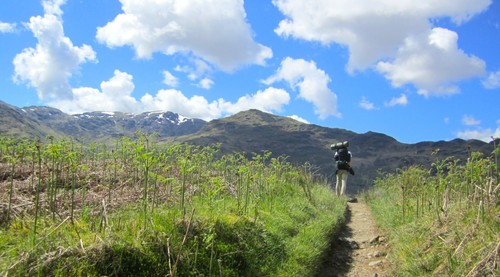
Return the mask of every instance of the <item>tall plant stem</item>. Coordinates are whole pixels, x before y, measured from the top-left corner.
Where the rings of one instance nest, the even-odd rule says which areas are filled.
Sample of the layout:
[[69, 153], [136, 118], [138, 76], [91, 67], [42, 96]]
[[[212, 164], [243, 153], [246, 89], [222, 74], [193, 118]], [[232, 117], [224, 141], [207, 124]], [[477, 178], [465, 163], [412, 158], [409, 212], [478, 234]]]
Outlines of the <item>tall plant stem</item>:
[[37, 225], [39, 210], [40, 189], [42, 181], [42, 161], [41, 157], [40, 144], [37, 143], [36, 146], [37, 155], [38, 169], [38, 181], [36, 189], [35, 200], [35, 219], [33, 231], [33, 245], [36, 245]]
[[12, 204], [13, 192], [13, 185], [15, 166], [15, 162], [16, 161], [12, 160], [11, 174], [10, 178], [9, 193], [9, 200], [8, 207], [6, 224], [6, 228], [8, 228], [10, 221], [11, 208]]

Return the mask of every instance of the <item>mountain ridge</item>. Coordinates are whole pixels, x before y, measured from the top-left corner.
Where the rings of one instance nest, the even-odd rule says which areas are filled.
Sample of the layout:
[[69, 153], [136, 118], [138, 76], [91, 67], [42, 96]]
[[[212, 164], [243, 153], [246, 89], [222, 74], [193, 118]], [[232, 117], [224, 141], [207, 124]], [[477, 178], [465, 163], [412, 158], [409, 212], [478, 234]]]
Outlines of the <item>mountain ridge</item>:
[[[133, 136], [134, 132], [141, 131], [145, 133], [151, 133], [155, 132], [161, 137], [178, 136], [195, 132], [207, 123], [200, 119], [191, 119], [169, 111], [157, 111], [135, 114], [120, 112], [88, 112], [80, 114], [69, 115], [57, 109], [44, 106], [32, 106], [21, 108], [17, 108], [4, 103], [0, 103], [0, 111], [9, 110], [15, 111], [18, 115], [23, 113], [27, 116], [24, 117], [25, 125], [39, 125], [44, 127], [45, 132], [41, 131], [36, 134], [32, 132], [26, 132], [26, 136], [34, 136], [42, 137], [47, 135], [64, 136], [69, 136], [78, 141], [84, 142], [90, 140], [105, 141], [111, 138], [118, 138], [122, 136]], [[0, 133], [12, 133], [8, 123], [5, 122], [0, 129]]]
[[456, 139], [451, 141], [425, 142], [414, 144], [404, 144], [385, 134], [370, 131], [362, 134], [343, 129], [322, 127], [318, 125], [302, 123], [289, 118], [269, 114], [256, 110], [250, 110], [241, 112], [229, 117], [210, 121], [197, 133], [187, 136], [177, 137], [175, 141], [203, 145], [220, 143], [222, 153], [235, 152], [257, 153], [268, 150], [275, 156], [286, 156], [292, 162], [299, 164], [309, 163], [314, 166], [314, 170], [326, 177], [328, 182], [333, 185], [334, 181], [335, 163], [333, 159], [334, 152], [329, 148], [333, 142], [350, 141], [350, 150], [353, 154], [352, 165], [357, 174], [349, 177], [348, 192], [353, 193], [361, 191], [370, 186], [379, 171], [388, 172], [393, 172], [397, 169], [413, 165], [422, 165], [428, 167], [437, 160], [453, 156], [465, 162], [469, 154], [469, 150], [481, 152], [488, 156], [493, 150], [493, 145], [481, 141]]

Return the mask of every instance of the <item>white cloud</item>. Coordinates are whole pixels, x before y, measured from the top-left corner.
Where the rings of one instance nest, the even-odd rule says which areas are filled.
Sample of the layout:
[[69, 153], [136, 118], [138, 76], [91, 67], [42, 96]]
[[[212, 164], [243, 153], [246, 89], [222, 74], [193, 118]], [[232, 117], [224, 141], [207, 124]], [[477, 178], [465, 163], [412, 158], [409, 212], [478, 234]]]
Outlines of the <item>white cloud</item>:
[[252, 95], [246, 95], [239, 98], [235, 104], [225, 102], [222, 106], [224, 112], [232, 114], [236, 113], [240, 111], [251, 109], [258, 109], [267, 112], [277, 111], [278, 112], [282, 111], [282, 107], [287, 104], [288, 104], [290, 100], [290, 96], [285, 90], [272, 87], [270, 87], [263, 91], [259, 91]]
[[293, 115], [291, 116], [287, 116], [292, 119], [293, 119], [302, 123], [309, 124], [310, 124], [310, 122], [303, 118], [297, 115]]
[[488, 128], [487, 129], [469, 130], [457, 132], [456, 136], [460, 138], [465, 140], [474, 139], [481, 140], [485, 142], [490, 142], [492, 141], [492, 137], [496, 138], [500, 138], [500, 128], [496, 128], [495, 130]]
[[213, 71], [213, 67], [209, 64], [203, 60], [198, 58], [190, 58], [190, 63], [191, 61], [192, 66], [185, 65], [181, 66], [182, 65], [178, 65], [173, 69], [178, 72], [185, 73], [188, 79], [192, 81], [198, 81], [198, 85], [203, 88], [209, 89], [213, 84], [208, 84], [210, 79], [204, 76], [210, 75]]
[[429, 0], [416, 1], [408, 0], [382, 0], [353, 2], [345, 0], [273, 0], [274, 5], [286, 16], [275, 30], [278, 35], [319, 42], [326, 45], [334, 43], [347, 47], [350, 53], [347, 68], [349, 72], [366, 69], [378, 63], [377, 69], [393, 82], [396, 87], [410, 82], [419, 88], [421, 94], [449, 94], [457, 91], [454, 83], [470, 77], [482, 76], [484, 69], [484, 62], [474, 57], [470, 57], [457, 47], [450, 33], [433, 30], [430, 22], [436, 18], [450, 18], [457, 24], [461, 24], [488, 8], [492, 0], [443, 0], [439, 1]]
[[[88, 111], [118, 111], [136, 113], [153, 110], [167, 110], [195, 118], [214, 119], [226, 114], [252, 108], [268, 111], [280, 111], [284, 105], [288, 104], [290, 97], [285, 90], [271, 88], [241, 97], [235, 104], [221, 99], [210, 102], [202, 96], [187, 97], [180, 91], [172, 89], [159, 91], [154, 95], [147, 93], [138, 100], [132, 95], [135, 88], [132, 75], [116, 70], [110, 79], [101, 83], [99, 89], [88, 87], [72, 88], [69, 80], [83, 62], [97, 61], [95, 53], [91, 47], [86, 45], [75, 47], [69, 38], [65, 36], [61, 17], [63, 13], [60, 7], [66, 1], [60, 0], [42, 2], [46, 15], [32, 17], [27, 25], [38, 41], [36, 48], [26, 48], [14, 58], [15, 73], [14, 78], [17, 82], [23, 81], [37, 89], [39, 98], [50, 105], [69, 113], [80, 113]], [[213, 85], [213, 80], [203, 76], [212, 71], [212, 66], [204, 60], [214, 62], [225, 69], [246, 63], [263, 63], [268, 49], [251, 41], [249, 26], [246, 24], [242, 1], [220, 1], [221, 6], [185, 1], [170, 1], [175, 11], [167, 9], [159, 9], [152, 2], [150, 7], [144, 3], [124, 0], [124, 9], [139, 12], [135, 16], [146, 16], [143, 23], [154, 24], [155, 19], [164, 28], [165, 17], [147, 17], [148, 13], [168, 10], [167, 14], [175, 17], [184, 24], [188, 24], [190, 18], [198, 13], [195, 21], [207, 21], [203, 24], [183, 27], [190, 28], [191, 40], [202, 36], [196, 47], [208, 47], [202, 51], [216, 55], [208, 50], [220, 49], [230, 54], [227, 61], [223, 56], [213, 58], [207, 54], [202, 58], [190, 57], [194, 66], [175, 67], [176, 72], [185, 72], [192, 81], [199, 80], [199, 85], [208, 89]], [[216, 24], [227, 24], [229, 35], [235, 35], [235, 31], [241, 31], [243, 35], [232, 38], [231, 44], [220, 47], [219, 43], [224, 43], [229, 38], [225, 32], [219, 32], [224, 28]], [[163, 83], [173, 86], [178, 85], [178, 79], [168, 71], [163, 71]], [[133, 29], [122, 32], [125, 37], [140, 31], [141, 35], [152, 35], [143, 30]], [[208, 43], [206, 35], [214, 35], [212, 43]], [[112, 25], [119, 21], [121, 16], [131, 16], [126, 13], [118, 16]], [[166, 29], [149, 29], [160, 33]], [[223, 9], [224, 5], [232, 8], [227, 10]], [[241, 50], [233, 54], [231, 49]], [[116, 36], [111, 38], [125, 39], [123, 37]], [[197, 30], [196, 28], [209, 28], [206, 30]], [[154, 42], [151, 46], [158, 46]], [[140, 57], [142, 52], [138, 50]]]
[[401, 106], [405, 106], [408, 104], [408, 100], [406, 95], [405, 94], [401, 94], [401, 96], [396, 98], [396, 97], [391, 99], [390, 101], [385, 103], [386, 108], [387, 107], [391, 107], [399, 105]]
[[85, 45], [78, 47], [74, 46], [70, 39], [64, 35], [61, 16], [62, 12], [59, 6], [65, 1], [44, 1], [43, 4], [45, 11], [45, 15], [32, 17], [27, 25], [38, 41], [36, 48], [26, 48], [20, 53], [16, 55], [13, 62], [15, 70], [14, 79], [17, 82], [25, 82], [37, 89], [38, 97], [43, 100], [62, 99], [66, 99], [72, 97], [71, 87], [69, 83], [69, 79], [78, 68], [80, 64], [90, 61], [96, 61], [96, 55], [91, 46]]
[[214, 82], [214, 81], [208, 78], [203, 78], [205, 79], [200, 80], [199, 85], [201, 88], [209, 90], [207, 89], [209, 89], [213, 86]]
[[292, 89], [298, 89], [299, 93], [299, 97], [313, 104], [314, 106], [315, 112], [322, 120], [332, 115], [339, 117], [342, 115], [337, 110], [337, 95], [327, 87], [330, 80], [329, 76], [322, 70], [318, 69], [314, 61], [306, 61], [302, 59], [294, 59], [287, 57], [281, 62], [281, 66], [274, 75], [263, 81], [266, 84], [270, 84], [281, 81], [286, 81]]
[[366, 110], [372, 110], [376, 109], [374, 103], [370, 102], [367, 98], [363, 96], [359, 104], [360, 107]]
[[191, 53], [215, 65], [225, 71], [231, 71], [245, 64], [256, 64], [263, 65], [267, 59], [272, 58], [272, 49], [254, 42], [251, 28], [246, 21], [246, 14], [244, 9], [243, 0], [215, 0], [211, 1], [199, 0], [120, 0], [123, 12], [112, 21], [97, 29], [96, 39], [110, 47], [132, 46], [139, 58], [149, 58], [155, 52], [159, 52], [169, 55], [176, 53], [186, 54]]
[[73, 114], [77, 113], [81, 113], [89, 111], [109, 111], [134, 112], [142, 111], [139, 103], [131, 95], [135, 87], [132, 75], [115, 70], [114, 75], [110, 80], [102, 82], [100, 86], [101, 90], [87, 87], [77, 88], [72, 89], [72, 95], [71, 99], [57, 99], [49, 102], [49, 104], [65, 112]]
[[437, 95], [448, 95], [456, 93], [460, 90], [455, 84], [461, 80], [473, 77], [482, 76], [485, 72], [485, 62], [474, 56], [468, 56], [461, 50], [457, 46], [458, 35], [454, 32], [443, 28], [434, 28], [427, 35], [423, 36], [410, 37], [405, 40], [405, 44], [399, 49], [395, 60], [391, 62], [379, 62], [376, 67], [379, 72], [384, 74], [387, 79], [391, 80], [392, 85], [396, 87], [400, 87], [406, 84], [413, 84], [419, 89], [418, 93], [426, 96]]
[[43, 0], [42, 3], [42, 5], [46, 14], [52, 14], [58, 16], [58, 17], [62, 16], [63, 13], [60, 7], [66, 3], [66, 0]]
[[10, 33], [14, 32], [16, 28], [16, 24], [14, 23], [7, 23], [0, 21], [0, 33]]
[[257, 109], [268, 112], [280, 112], [285, 104], [289, 104], [290, 96], [285, 90], [270, 87], [263, 91], [259, 91], [254, 94], [242, 96], [234, 103], [221, 99], [215, 101], [209, 102], [205, 97], [196, 95], [189, 97], [185, 96], [181, 91], [174, 89], [168, 89], [160, 90], [154, 95], [147, 93], [138, 100], [132, 96], [135, 86], [133, 82], [133, 76], [127, 73], [115, 70], [114, 75], [107, 81], [101, 82], [100, 89], [85, 87], [72, 89], [72, 99], [61, 99], [50, 101], [50, 105], [70, 114], [81, 113], [89, 111], [117, 111], [133, 113], [137, 113], [155, 110], [161, 110], [175, 112], [190, 117], [208, 120], [250, 109]]
[[221, 103], [225, 103], [224, 100], [214, 101], [210, 102], [205, 98], [201, 96], [195, 95], [190, 98], [184, 95], [181, 91], [172, 89], [161, 90], [155, 95], [146, 94], [140, 98], [141, 107], [141, 111], [162, 110], [178, 113], [188, 117], [204, 119], [205, 120], [210, 120], [222, 116]]
[[173, 87], [177, 87], [178, 85], [178, 78], [171, 74], [169, 71], [165, 70], [163, 73], [164, 78], [163, 83], [167, 85], [168, 86]]
[[493, 89], [500, 88], [500, 71], [495, 71], [497, 72], [491, 72], [486, 79], [482, 82], [484, 87], [488, 89]]
[[208, 90], [213, 86], [214, 82], [213, 80], [209, 78], [203, 76], [209, 75], [214, 69], [206, 62], [201, 59], [193, 58], [191, 61], [194, 67], [189, 66], [185, 65], [184, 66], [178, 65], [174, 68], [175, 71], [185, 73], [190, 81], [198, 81], [197, 86]]
[[473, 117], [474, 116], [464, 115], [462, 119], [462, 122], [463, 124], [468, 126], [479, 125], [481, 122]]
[[241, 96], [236, 103], [227, 102], [223, 98], [216, 101], [209, 102], [206, 98], [196, 95], [190, 98], [186, 97], [181, 91], [175, 90], [161, 90], [154, 96], [147, 94], [140, 99], [142, 111], [157, 110], [166, 110], [178, 113], [190, 117], [208, 120], [215, 119], [227, 114], [233, 114], [244, 110], [253, 109], [257, 109], [268, 112], [277, 111], [281, 111], [282, 107], [288, 103], [290, 98], [287, 92], [283, 90], [274, 88], [269, 88], [264, 91], [259, 91], [252, 95]]
[[491, 142], [493, 137], [496, 139], [500, 138], [500, 119], [496, 121], [497, 125], [496, 129], [488, 128], [483, 128], [479, 126], [481, 122], [473, 117], [472, 116], [464, 115], [462, 119], [462, 124], [469, 126], [476, 126], [475, 129], [471, 129], [457, 132], [456, 135], [458, 137], [466, 140], [470, 139], [474, 139], [481, 140], [485, 142]]

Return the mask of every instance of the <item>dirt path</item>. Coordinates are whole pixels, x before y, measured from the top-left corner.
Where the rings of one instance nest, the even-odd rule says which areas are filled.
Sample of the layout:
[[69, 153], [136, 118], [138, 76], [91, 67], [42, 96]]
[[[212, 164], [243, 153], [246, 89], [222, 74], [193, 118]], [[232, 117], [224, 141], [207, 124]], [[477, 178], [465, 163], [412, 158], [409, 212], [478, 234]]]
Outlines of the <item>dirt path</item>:
[[346, 224], [340, 233], [339, 239], [333, 242], [321, 269], [318, 274], [318, 277], [334, 277], [338, 276], [347, 277], [376, 277], [386, 276], [389, 265], [386, 259], [387, 251], [387, 242], [385, 237], [377, 229], [369, 207], [364, 203], [348, 203], [347, 218]]

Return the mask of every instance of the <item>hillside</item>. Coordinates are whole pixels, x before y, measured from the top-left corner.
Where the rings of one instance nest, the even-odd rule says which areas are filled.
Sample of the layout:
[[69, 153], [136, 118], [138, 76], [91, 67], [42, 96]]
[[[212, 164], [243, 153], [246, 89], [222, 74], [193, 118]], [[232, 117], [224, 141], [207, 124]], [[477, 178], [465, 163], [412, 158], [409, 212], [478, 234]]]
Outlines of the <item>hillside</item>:
[[289, 118], [272, 115], [256, 110], [250, 110], [225, 118], [211, 121], [195, 134], [176, 138], [175, 140], [200, 145], [206, 145], [221, 143], [223, 153], [237, 152], [254, 153], [252, 152], [270, 151], [275, 156], [283, 155], [287, 156], [289, 161], [301, 164], [308, 162], [316, 167], [313, 169], [328, 177], [331, 184], [334, 179], [335, 165], [333, 159], [333, 152], [329, 147], [332, 143], [348, 140], [350, 144], [350, 150], [353, 154], [353, 165], [356, 175], [349, 178], [348, 185], [348, 192], [352, 194], [362, 190], [371, 184], [378, 171], [393, 172], [397, 169], [416, 164], [429, 165], [437, 159], [443, 159], [449, 156], [454, 156], [464, 161], [467, 159], [469, 145], [472, 151], [479, 151], [489, 155], [493, 149], [492, 145], [476, 140], [467, 141], [458, 139], [452, 141], [424, 142], [413, 144], [403, 144], [388, 136], [380, 133], [370, 132], [359, 134], [343, 129], [322, 127], [317, 125], [302, 123]]
[[47, 107], [29, 107], [21, 109], [13, 107], [4, 103], [0, 103], [0, 113], [1, 117], [0, 134], [8, 134], [29, 137], [45, 137], [46, 135], [69, 136], [80, 142], [97, 141], [106, 141], [124, 136], [133, 136], [134, 132], [139, 131], [146, 133], [158, 132], [159, 140], [169, 142], [185, 142], [197, 145], [221, 144], [221, 153], [243, 152], [248, 154], [269, 151], [274, 157], [283, 155], [288, 157], [288, 161], [299, 164], [310, 163], [313, 171], [329, 178], [329, 182], [333, 183], [335, 166], [333, 159], [333, 152], [328, 148], [332, 143], [349, 140], [353, 159], [352, 165], [357, 174], [348, 180], [348, 192], [352, 194], [369, 187], [379, 171], [388, 172], [414, 164], [429, 165], [437, 159], [453, 156], [465, 161], [470, 151], [479, 151], [489, 155], [494, 145], [475, 140], [468, 141], [457, 139], [451, 141], [423, 142], [412, 144], [404, 144], [385, 134], [370, 132], [359, 134], [345, 129], [329, 128], [311, 124], [305, 124], [286, 117], [277, 116], [256, 110], [244, 111], [228, 117], [207, 122], [199, 119], [190, 119], [171, 112], [150, 112], [137, 115], [115, 112], [92, 112], [76, 115], [68, 115], [56, 109]]
[[137, 115], [118, 112], [91, 112], [73, 115], [66, 114], [56, 108], [34, 106], [22, 108], [17, 108], [0, 101], [0, 113], [1, 117], [0, 134], [6, 134], [24, 137], [38, 137], [42, 138], [48, 135], [53, 135], [57, 137], [69, 136], [80, 142], [96, 141], [106, 141], [113, 138], [119, 138], [123, 136], [133, 136], [134, 132], [139, 131], [146, 133], [151, 133], [155, 132], [161, 137], [178, 136], [193, 133], [197, 131], [207, 123], [203, 120], [186, 118], [174, 113], [161, 111], [138, 114]]
[[28, 116], [26, 112], [21, 109], [11, 106], [1, 101], [0, 102], [0, 135], [9, 135], [19, 137], [44, 137], [48, 135], [63, 135], [54, 130], [47, 125]]

